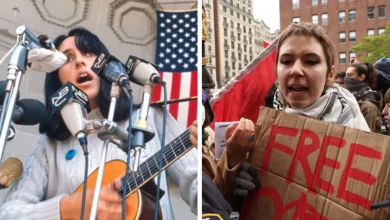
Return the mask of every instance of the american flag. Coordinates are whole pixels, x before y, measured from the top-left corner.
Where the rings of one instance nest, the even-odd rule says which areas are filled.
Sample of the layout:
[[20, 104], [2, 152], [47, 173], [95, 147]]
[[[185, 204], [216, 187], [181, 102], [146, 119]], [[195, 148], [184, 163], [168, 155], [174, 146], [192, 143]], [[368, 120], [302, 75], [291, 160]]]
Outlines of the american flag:
[[[161, 75], [167, 86], [167, 94], [168, 100], [187, 98], [197, 96], [197, 74], [198, 76], [197, 63], [197, 10], [193, 10], [180, 12], [159, 11], [157, 13], [157, 35], [156, 58], [156, 64]], [[168, 110], [184, 129], [190, 126], [197, 116], [197, 100], [170, 104], [168, 106]], [[152, 101], [158, 101], [163, 100], [164, 96], [161, 86], [156, 86], [153, 90]]]

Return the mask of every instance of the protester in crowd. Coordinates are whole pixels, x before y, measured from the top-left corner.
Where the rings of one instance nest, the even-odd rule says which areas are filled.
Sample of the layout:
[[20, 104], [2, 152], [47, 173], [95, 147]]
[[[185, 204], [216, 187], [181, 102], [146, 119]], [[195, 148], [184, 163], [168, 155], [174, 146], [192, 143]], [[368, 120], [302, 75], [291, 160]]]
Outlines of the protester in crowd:
[[[385, 124], [388, 129], [390, 129], [390, 89], [388, 89], [383, 98], [385, 105], [382, 111], [383, 119], [384, 117]], [[388, 134], [390, 133], [385, 133]]]
[[385, 123], [386, 127], [390, 129], [390, 89], [388, 89], [384, 96], [384, 103], [385, 103], [384, 107], [382, 111], [382, 113]]
[[383, 57], [381, 58], [374, 63], [374, 65], [375, 69], [376, 69], [386, 74], [390, 74], [390, 58]]
[[[293, 23], [283, 31], [279, 38], [277, 50], [275, 70], [278, 83], [278, 87], [275, 93], [273, 107], [277, 110], [309, 117], [324, 121], [335, 123], [366, 131], [370, 130], [361, 112], [358, 104], [354, 96], [347, 90], [341, 87], [332, 84], [335, 73], [334, 62], [334, 47], [328, 34], [323, 28], [315, 24], [302, 22], [297, 24]], [[235, 206], [234, 187], [234, 180], [241, 165], [246, 159], [247, 153], [251, 150], [254, 145], [255, 141], [254, 125], [252, 121], [242, 118], [239, 123], [228, 127], [225, 134], [226, 147], [218, 164], [218, 169], [214, 181], [232, 206]]]
[[273, 83], [271, 87], [267, 93], [265, 97], [265, 106], [271, 108], [273, 108], [274, 95], [278, 87], [278, 85], [277, 81]]
[[368, 63], [357, 63], [350, 65], [347, 70], [345, 79], [346, 87], [355, 97], [359, 104], [362, 113], [369, 127], [372, 132], [381, 133], [381, 118], [382, 100], [382, 96], [380, 93], [373, 90], [372, 87], [375, 87], [376, 83], [376, 77], [377, 75], [372, 64]]
[[382, 134], [389, 135], [390, 125], [390, 89], [388, 89], [384, 96], [384, 107], [382, 111], [383, 120], [386, 127], [387, 128], [386, 132], [382, 132]]
[[344, 79], [346, 75], [346, 72], [340, 72], [336, 74], [334, 83], [336, 83], [342, 87], [346, 88], [345, 87], [345, 79]]
[[[74, 191], [83, 183], [85, 159], [77, 139], [71, 136], [60, 115], [52, 115], [50, 122], [41, 128], [42, 135], [24, 164], [24, 171], [21, 177], [12, 187], [5, 203], [0, 206], [0, 219], [80, 219], [81, 209], [82, 193]], [[96, 35], [82, 28], [72, 29], [67, 35], [60, 35], [54, 42], [56, 48], [67, 56], [67, 61], [61, 68], [45, 75], [45, 91], [46, 107], [50, 113], [50, 98], [63, 84], [70, 82], [87, 94], [89, 100], [91, 111], [88, 115], [88, 119], [107, 119], [110, 102], [110, 93], [111, 85], [92, 72], [90, 68], [97, 56], [103, 52], [107, 54], [108, 50]], [[159, 199], [164, 218], [170, 219], [174, 218], [169, 197], [166, 175], [170, 176], [174, 183], [179, 186], [182, 199], [190, 205], [192, 213], [196, 214], [197, 202], [197, 161], [196, 150], [191, 150], [167, 168], [162, 174], [161, 189], [167, 193]], [[100, 195], [97, 213], [98, 219], [121, 219], [121, 197], [118, 191], [121, 187], [120, 183], [116, 182], [102, 187]], [[142, 162], [159, 150], [161, 145], [163, 122], [163, 112], [161, 107], [150, 107], [148, 114], [148, 128], [154, 132], [156, 137], [146, 143], [144, 155], [140, 157]], [[103, 143], [98, 137], [97, 133], [90, 133], [88, 137], [89, 165], [89, 173], [97, 169], [100, 163], [103, 147]], [[129, 99], [122, 94], [117, 101], [114, 119], [122, 129], [126, 129], [128, 125]], [[182, 133], [182, 129], [170, 114], [168, 114], [166, 128], [166, 144]], [[106, 161], [117, 160], [126, 161], [127, 157], [126, 153], [116, 146], [109, 143]], [[94, 189], [87, 189], [85, 219], [89, 219]], [[139, 109], [134, 112], [132, 119], [135, 124]], [[110, 172], [106, 168], [105, 172]]]
[[377, 90], [382, 93], [382, 97], [390, 87], [390, 59], [384, 57], [378, 60], [374, 63], [374, 67], [377, 73]]

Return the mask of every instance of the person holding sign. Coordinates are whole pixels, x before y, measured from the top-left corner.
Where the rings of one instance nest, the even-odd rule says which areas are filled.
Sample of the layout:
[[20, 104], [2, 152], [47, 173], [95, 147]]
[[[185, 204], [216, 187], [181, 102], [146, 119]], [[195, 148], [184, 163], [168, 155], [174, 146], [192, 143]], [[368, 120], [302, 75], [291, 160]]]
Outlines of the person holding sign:
[[[358, 129], [365, 131], [370, 131], [368, 126], [361, 112], [358, 104], [354, 96], [347, 90], [337, 85], [332, 83], [335, 73], [334, 60], [334, 46], [328, 34], [323, 28], [315, 24], [303, 22], [299, 23], [293, 23], [282, 32], [278, 41], [275, 69], [278, 85], [274, 97], [273, 107], [278, 110], [300, 115], [324, 121], [331, 122]], [[240, 166], [246, 159], [246, 155], [255, 145], [255, 125], [249, 120], [242, 118], [238, 124], [229, 126], [225, 134], [226, 144], [226, 149], [218, 163], [217, 173], [214, 181], [232, 206], [235, 206], [234, 187], [234, 179], [238, 172]]]

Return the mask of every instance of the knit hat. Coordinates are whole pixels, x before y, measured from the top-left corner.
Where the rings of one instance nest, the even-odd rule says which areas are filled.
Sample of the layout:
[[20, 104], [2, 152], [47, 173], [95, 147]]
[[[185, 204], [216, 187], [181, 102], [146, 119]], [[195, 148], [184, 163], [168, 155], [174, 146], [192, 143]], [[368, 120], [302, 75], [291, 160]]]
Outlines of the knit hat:
[[376, 61], [374, 65], [375, 69], [377, 69], [386, 74], [390, 74], [390, 59], [385, 57], [382, 57], [382, 58]]

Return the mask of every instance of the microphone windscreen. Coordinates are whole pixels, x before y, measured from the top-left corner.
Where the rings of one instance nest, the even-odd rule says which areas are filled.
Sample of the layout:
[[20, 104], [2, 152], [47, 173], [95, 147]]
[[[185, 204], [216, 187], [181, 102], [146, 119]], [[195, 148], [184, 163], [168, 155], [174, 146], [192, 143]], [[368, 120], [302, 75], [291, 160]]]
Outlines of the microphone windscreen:
[[37, 100], [33, 99], [21, 99], [15, 104], [19, 106], [23, 109], [23, 113], [21, 117], [14, 121], [15, 124], [24, 125], [34, 125], [39, 124], [43, 122], [48, 119], [48, 114], [45, 107], [43, 103]]
[[[2, 80], [1, 82], [0, 80], [0, 105], [3, 105], [5, 96], [5, 90], [7, 82], [6, 80]], [[15, 100], [19, 100], [19, 90], [17, 94], [17, 99]]]
[[13, 184], [21, 175], [23, 171], [23, 165], [21, 161], [19, 159], [10, 157], [1, 164], [0, 169], [0, 186], [4, 188], [6, 188]]

